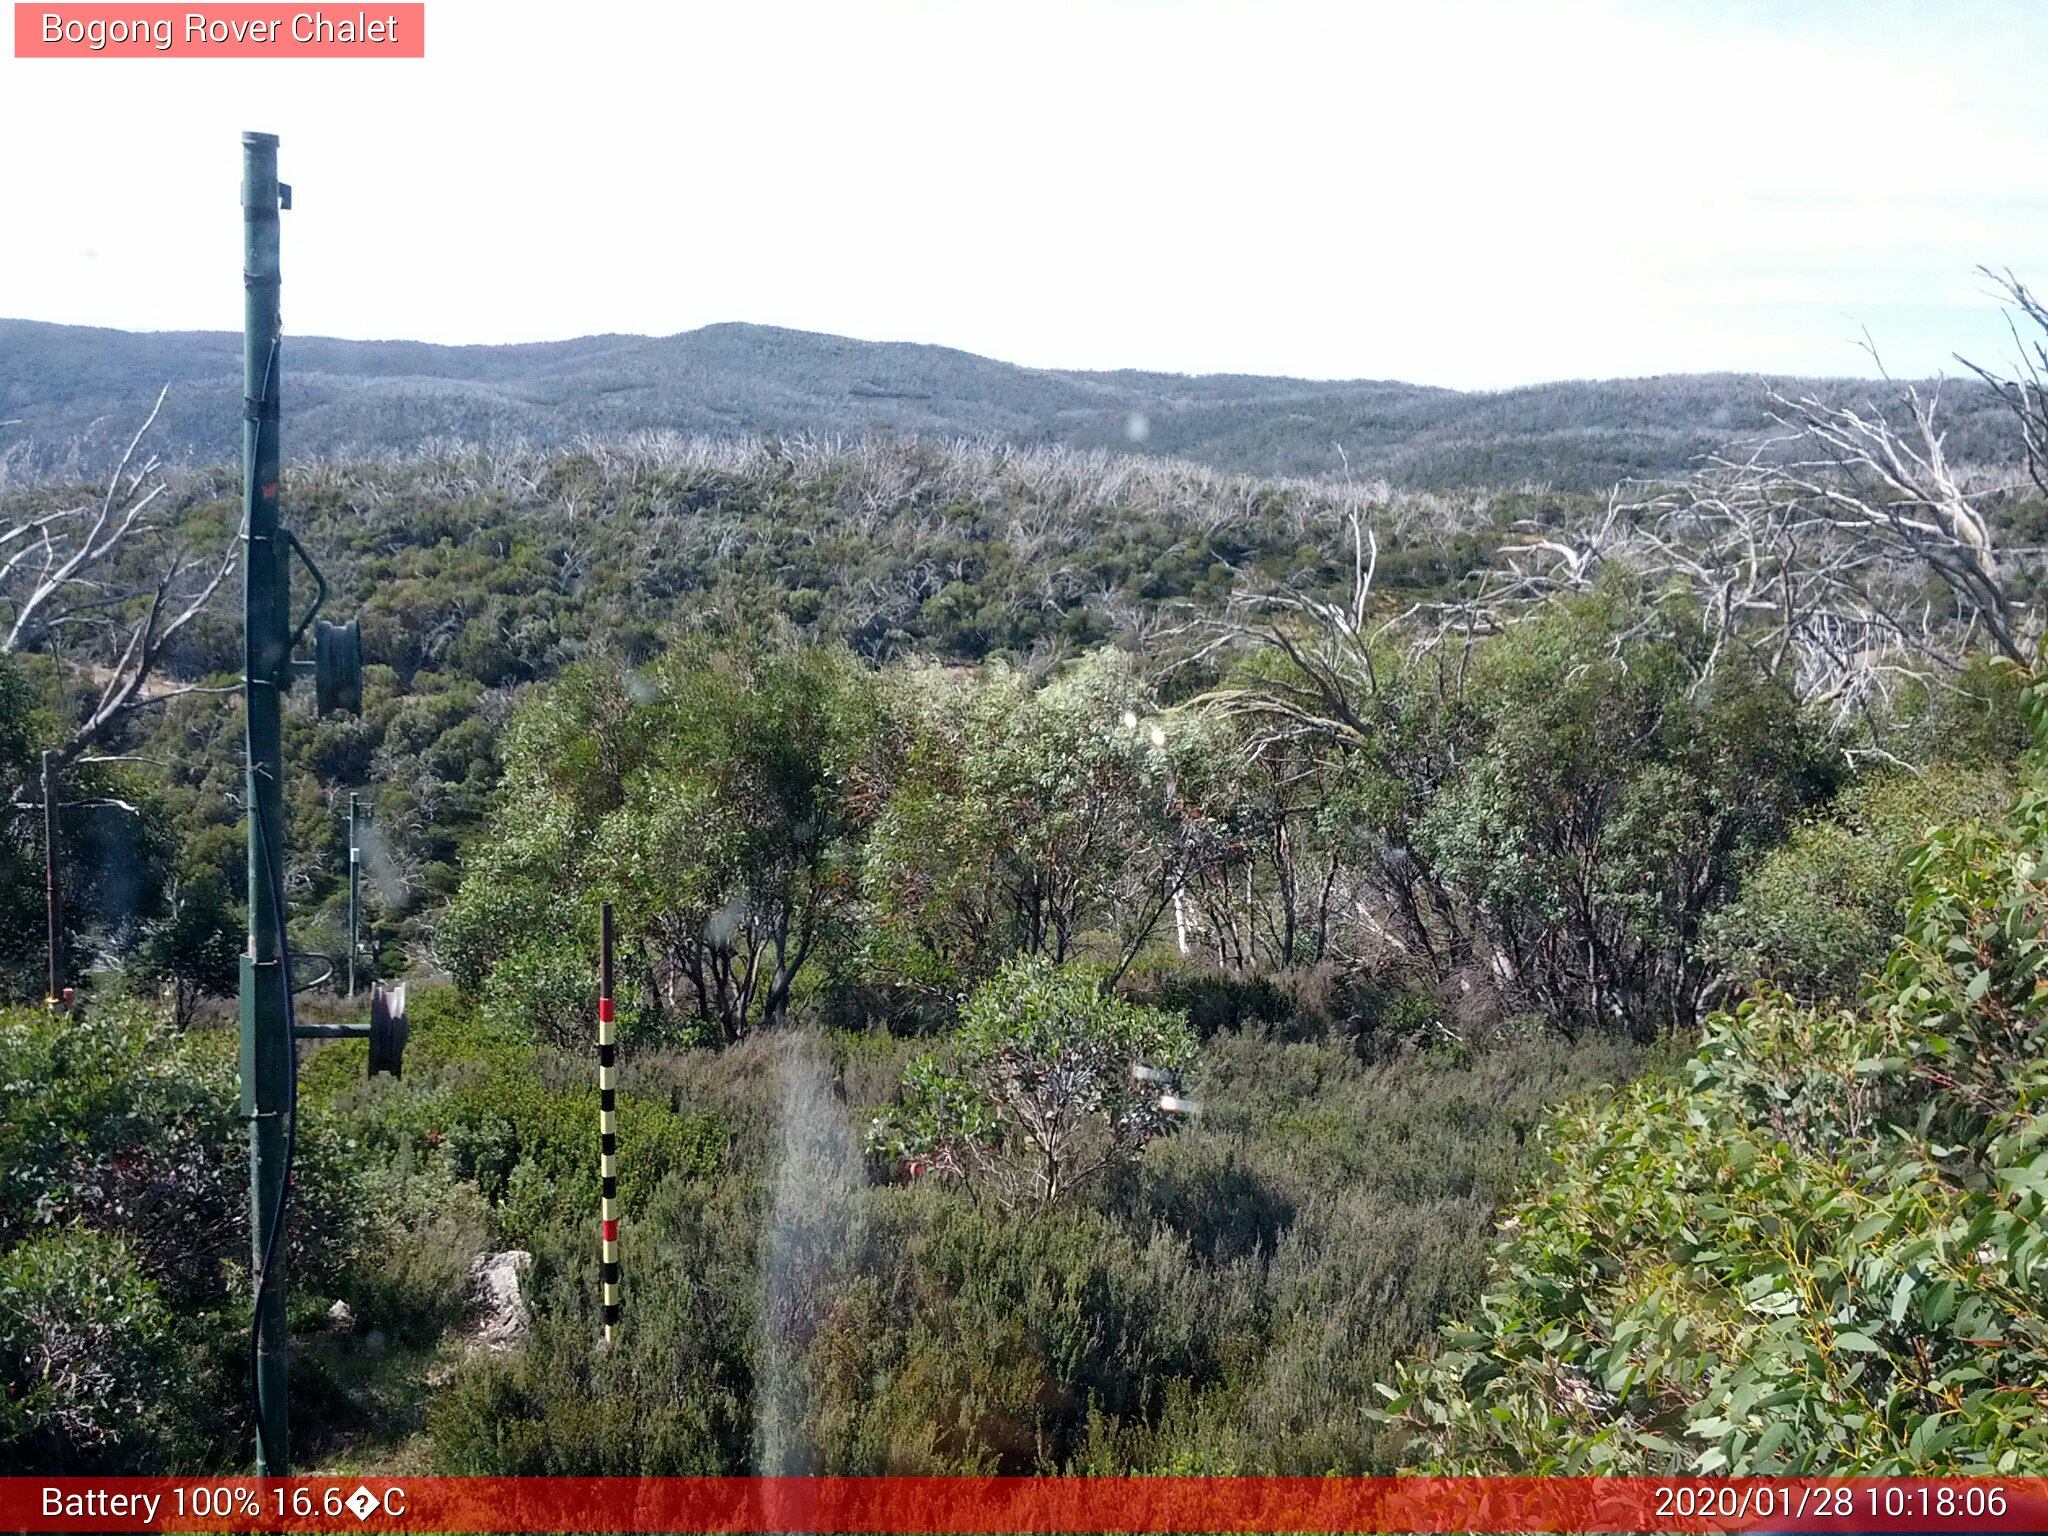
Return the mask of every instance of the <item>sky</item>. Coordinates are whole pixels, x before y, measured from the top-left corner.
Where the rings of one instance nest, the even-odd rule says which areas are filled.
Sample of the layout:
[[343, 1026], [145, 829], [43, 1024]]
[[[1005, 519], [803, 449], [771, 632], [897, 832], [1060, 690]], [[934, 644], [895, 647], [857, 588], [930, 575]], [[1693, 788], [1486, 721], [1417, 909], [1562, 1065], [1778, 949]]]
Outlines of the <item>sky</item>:
[[828, 3], [428, 0], [425, 60], [0, 60], [0, 316], [137, 329], [239, 329], [239, 131], [272, 130], [296, 201], [284, 221], [285, 325], [295, 333], [465, 343], [680, 331], [729, 320], [956, 347], [1025, 365], [1396, 379], [1464, 388], [1709, 370], [1869, 375], [1866, 335], [1893, 374], [1956, 373], [1955, 352], [2003, 363], [2013, 346], [1982, 264], [2048, 287], [2048, 114], [2038, 107], [2048, 5], [2006, 0], [1962, 4], [1385, 0], [832, 0]]

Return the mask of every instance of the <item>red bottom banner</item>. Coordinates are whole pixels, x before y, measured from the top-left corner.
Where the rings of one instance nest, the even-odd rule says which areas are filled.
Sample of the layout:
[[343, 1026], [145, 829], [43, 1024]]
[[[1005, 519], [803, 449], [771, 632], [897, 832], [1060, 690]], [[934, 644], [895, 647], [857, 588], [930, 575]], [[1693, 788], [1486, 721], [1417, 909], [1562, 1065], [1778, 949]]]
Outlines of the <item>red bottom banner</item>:
[[369, 1476], [274, 1479], [0, 1477], [0, 1531], [897, 1533], [1112, 1532], [2048, 1532], [2048, 1478], [1979, 1479], [1641, 1478], [896, 1477], [742, 1478], [394, 1478]]

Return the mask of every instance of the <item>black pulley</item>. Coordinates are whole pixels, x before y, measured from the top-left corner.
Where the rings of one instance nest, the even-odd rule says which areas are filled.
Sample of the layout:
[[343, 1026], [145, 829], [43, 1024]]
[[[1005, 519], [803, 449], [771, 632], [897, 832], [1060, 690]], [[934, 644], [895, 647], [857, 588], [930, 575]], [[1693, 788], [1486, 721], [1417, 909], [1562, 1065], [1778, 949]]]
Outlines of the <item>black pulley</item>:
[[317, 709], [322, 715], [335, 711], [360, 714], [362, 698], [362, 668], [359, 623], [352, 619], [346, 625], [317, 621], [315, 629], [315, 684]]
[[369, 1072], [372, 1076], [386, 1072], [395, 1078], [400, 1077], [402, 1057], [408, 1034], [405, 983], [388, 988], [380, 984], [373, 988], [369, 1038]]

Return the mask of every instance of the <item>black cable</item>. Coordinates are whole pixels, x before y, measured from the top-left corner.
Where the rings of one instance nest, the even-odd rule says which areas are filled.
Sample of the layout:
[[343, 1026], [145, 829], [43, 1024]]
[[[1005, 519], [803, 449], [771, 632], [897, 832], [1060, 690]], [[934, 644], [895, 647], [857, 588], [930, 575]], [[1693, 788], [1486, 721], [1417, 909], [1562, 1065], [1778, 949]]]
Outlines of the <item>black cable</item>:
[[250, 1332], [249, 1359], [251, 1398], [254, 1407], [258, 1440], [266, 1470], [277, 1476], [277, 1459], [269, 1442], [257, 1387], [261, 1329], [265, 1304], [279, 1305], [280, 1293], [271, 1286], [270, 1279], [279, 1251], [291, 1189], [295, 1153], [298, 1088], [295, 1005], [293, 995], [282, 858], [282, 840], [263, 824], [259, 798], [250, 808], [263, 848], [262, 862], [269, 879], [283, 989], [289, 1085], [286, 1113], [286, 1138], [282, 1175], [273, 1207], [270, 1228], [259, 1265]]
[[[291, 970], [281, 828], [276, 836], [263, 822], [261, 796], [253, 784], [249, 813], [262, 849], [261, 863], [268, 877], [285, 1011], [285, 1048], [289, 1070], [284, 1161], [267, 1237], [258, 1264], [250, 1330], [249, 1357], [250, 1387], [260, 1453], [266, 1469], [276, 1475], [278, 1458], [268, 1440], [258, 1387], [261, 1330], [266, 1302], [274, 1306], [281, 1303], [281, 1295], [270, 1283], [280, 1248], [290, 1196], [295, 1155], [298, 1088], [295, 1003]], [[269, 399], [281, 338], [281, 325], [271, 336], [259, 399]], [[267, 684], [280, 690], [280, 728], [282, 708], [282, 682], [274, 677]], [[287, 656], [282, 663], [288, 670], [292, 662]], [[255, 1173], [252, 1147], [252, 1182]]]

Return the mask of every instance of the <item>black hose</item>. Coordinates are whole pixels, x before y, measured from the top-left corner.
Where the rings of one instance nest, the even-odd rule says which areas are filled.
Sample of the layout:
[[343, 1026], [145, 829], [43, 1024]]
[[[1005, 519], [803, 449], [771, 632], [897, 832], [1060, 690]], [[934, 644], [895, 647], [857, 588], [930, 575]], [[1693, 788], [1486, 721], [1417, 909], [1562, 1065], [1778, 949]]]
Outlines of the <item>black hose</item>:
[[[250, 1330], [249, 1359], [251, 1402], [254, 1407], [260, 1456], [266, 1469], [275, 1475], [280, 1469], [267, 1435], [258, 1388], [261, 1331], [266, 1303], [281, 1306], [281, 1294], [270, 1282], [279, 1254], [291, 1188], [295, 1155], [298, 1088], [294, 991], [291, 970], [281, 828], [275, 836], [262, 820], [261, 801], [252, 784], [250, 816], [262, 848], [261, 864], [265, 870], [273, 912], [285, 1010], [286, 1049], [289, 1074], [284, 1162], [268, 1233], [257, 1269]], [[281, 340], [281, 324], [271, 335], [260, 398], [269, 398]], [[252, 1146], [252, 1184], [255, 1174]]]
[[298, 1087], [295, 1010], [288, 939], [281, 837], [275, 837], [263, 823], [259, 800], [252, 801], [251, 812], [263, 849], [262, 863], [267, 874], [273, 908], [284, 1001], [289, 1088], [286, 1112], [286, 1137], [283, 1170], [257, 1275], [249, 1344], [250, 1387], [259, 1444], [266, 1470], [278, 1476], [278, 1462], [269, 1443], [257, 1387], [261, 1331], [265, 1305], [281, 1305], [281, 1293], [269, 1283], [279, 1253], [291, 1188], [295, 1154]]

